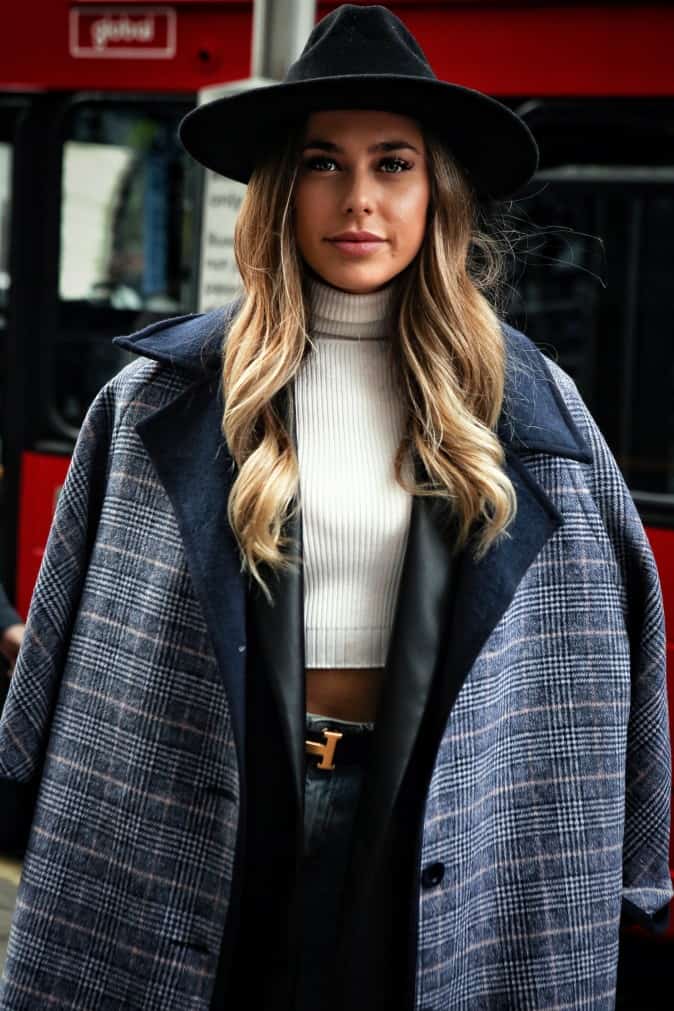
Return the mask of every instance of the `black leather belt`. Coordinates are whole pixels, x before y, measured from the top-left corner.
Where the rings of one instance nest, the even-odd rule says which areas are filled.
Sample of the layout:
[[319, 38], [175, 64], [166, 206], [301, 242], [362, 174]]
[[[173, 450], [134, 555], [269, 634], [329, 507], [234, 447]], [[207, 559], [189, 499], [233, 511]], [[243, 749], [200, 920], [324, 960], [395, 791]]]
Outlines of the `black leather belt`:
[[307, 756], [315, 756], [320, 760], [315, 764], [317, 768], [332, 770], [344, 764], [362, 764], [367, 760], [371, 749], [372, 731], [366, 731], [354, 733], [344, 733], [326, 729], [319, 731], [306, 731], [305, 748]]

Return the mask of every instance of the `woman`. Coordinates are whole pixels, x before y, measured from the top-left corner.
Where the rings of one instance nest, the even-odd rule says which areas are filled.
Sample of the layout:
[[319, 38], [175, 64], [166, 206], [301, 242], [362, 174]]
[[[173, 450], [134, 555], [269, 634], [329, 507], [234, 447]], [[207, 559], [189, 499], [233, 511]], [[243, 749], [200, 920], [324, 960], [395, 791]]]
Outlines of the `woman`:
[[[203, 164], [249, 183], [234, 239], [245, 295], [222, 311], [160, 323], [118, 343], [142, 356], [103, 388], [87, 415], [54, 521], [0, 733], [0, 771], [39, 789], [0, 1003], [1, 1009], [74, 1008], [612, 1008], [621, 910], [653, 922], [668, 903], [669, 748], [666, 719], [662, 602], [653, 556], [617, 465], [570, 378], [500, 318], [488, 296], [497, 278], [498, 250], [479, 230], [482, 197], [508, 195], [536, 168], [536, 144], [518, 117], [486, 96], [436, 80], [416, 42], [386, 8], [344, 5], [319, 22], [284, 83], [203, 106], [183, 122], [182, 142]], [[352, 232], [371, 232], [366, 248], [351, 248]]]

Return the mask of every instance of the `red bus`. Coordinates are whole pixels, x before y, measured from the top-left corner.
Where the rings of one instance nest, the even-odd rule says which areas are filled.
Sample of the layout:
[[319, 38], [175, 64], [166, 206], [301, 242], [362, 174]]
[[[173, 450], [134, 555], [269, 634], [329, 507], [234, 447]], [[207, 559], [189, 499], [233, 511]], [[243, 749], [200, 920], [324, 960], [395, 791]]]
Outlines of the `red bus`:
[[[205, 86], [246, 78], [250, 72], [253, 4], [232, 0], [123, 0], [52, 0], [47, 4], [13, 4], [4, 14], [0, 50], [0, 415], [1, 482], [0, 575], [22, 614], [26, 612], [58, 493], [81, 420], [95, 393], [128, 359], [109, 339], [149, 321], [197, 309], [201, 173], [179, 148], [175, 126]], [[518, 242], [519, 267], [513, 279], [509, 318], [572, 375], [613, 450], [642, 516], [659, 565], [669, 630], [674, 629], [674, 333], [667, 306], [670, 292], [674, 211], [674, 9], [668, 5], [635, 3], [439, 2], [390, 3], [420, 41], [438, 75], [488, 92], [518, 111], [531, 126], [541, 146], [541, 171], [508, 207], [514, 222], [527, 236]], [[670, 712], [674, 714], [674, 641], [668, 633]], [[648, 940], [648, 951], [674, 943], [674, 927], [660, 941]], [[318, 3], [318, 17], [338, 5]]]

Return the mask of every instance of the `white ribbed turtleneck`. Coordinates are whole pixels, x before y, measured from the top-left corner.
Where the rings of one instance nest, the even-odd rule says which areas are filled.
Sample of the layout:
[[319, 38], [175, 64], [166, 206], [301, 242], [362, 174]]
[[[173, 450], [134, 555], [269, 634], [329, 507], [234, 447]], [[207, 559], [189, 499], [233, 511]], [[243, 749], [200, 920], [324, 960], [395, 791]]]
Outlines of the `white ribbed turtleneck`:
[[305, 662], [307, 667], [379, 667], [385, 664], [409, 526], [412, 497], [395, 482], [393, 459], [404, 430], [404, 405], [396, 384], [390, 345], [395, 281], [373, 294], [350, 294], [313, 279], [309, 283], [311, 311], [310, 330], [316, 346], [304, 361], [295, 381], [295, 394], [304, 555]]

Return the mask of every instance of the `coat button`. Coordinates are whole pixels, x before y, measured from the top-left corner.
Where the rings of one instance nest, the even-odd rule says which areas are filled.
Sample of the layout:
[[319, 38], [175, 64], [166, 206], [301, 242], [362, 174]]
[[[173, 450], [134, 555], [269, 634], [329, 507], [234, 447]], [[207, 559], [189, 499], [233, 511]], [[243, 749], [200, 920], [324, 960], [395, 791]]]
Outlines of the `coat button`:
[[444, 863], [437, 862], [427, 865], [424, 869], [421, 876], [421, 883], [424, 888], [431, 888], [440, 884], [444, 876], [445, 868]]

